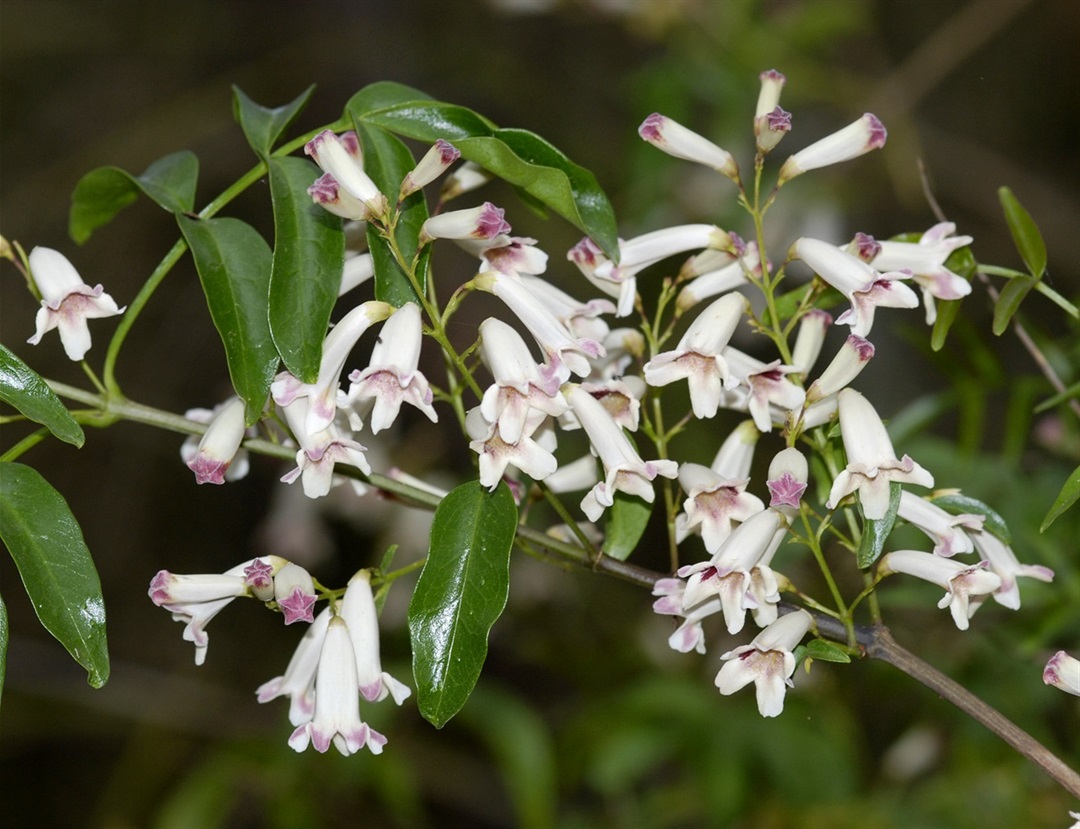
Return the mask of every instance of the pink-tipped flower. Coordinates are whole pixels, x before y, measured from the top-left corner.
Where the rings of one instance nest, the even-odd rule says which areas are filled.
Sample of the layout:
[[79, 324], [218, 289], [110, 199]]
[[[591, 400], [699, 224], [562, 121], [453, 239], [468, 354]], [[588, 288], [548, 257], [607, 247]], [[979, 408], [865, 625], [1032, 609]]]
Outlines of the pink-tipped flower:
[[922, 289], [927, 324], [933, 324], [936, 318], [935, 299], [952, 300], [958, 299], [971, 293], [971, 283], [945, 267], [945, 262], [954, 251], [973, 242], [972, 236], [953, 236], [956, 229], [954, 222], [942, 222], [927, 230], [917, 243], [887, 241], [879, 243], [879, 252], [870, 262], [871, 266], [880, 271], [904, 271], [912, 273], [912, 278]]
[[354, 652], [360, 694], [369, 702], [380, 701], [390, 695], [398, 706], [411, 695], [411, 689], [381, 669], [378, 618], [370, 582], [370, 570], [361, 570], [350, 579], [341, 603], [340, 614], [347, 624]]
[[436, 239], [472, 240], [489, 240], [510, 232], [511, 226], [504, 219], [505, 211], [490, 202], [484, 202], [481, 206], [438, 214], [427, 219], [422, 226], [419, 237], [419, 244], [424, 245]]
[[1080, 696], [1080, 661], [1063, 651], [1057, 652], [1046, 664], [1043, 674], [1043, 680], [1045, 684], [1051, 685], [1075, 696]]
[[313, 202], [333, 214], [348, 220], [357, 221], [364, 221], [371, 217], [370, 209], [366, 204], [339, 185], [336, 179], [330, 173], [325, 173], [306, 189]]
[[937, 506], [933, 502], [907, 491], [902, 491], [897, 516], [916, 527], [934, 541], [934, 554], [948, 558], [958, 554], [969, 553], [974, 550], [974, 544], [969, 533], [964, 531], [981, 530], [984, 522], [983, 516], [971, 514], [951, 514]]
[[731, 154], [697, 133], [690, 130], [672, 119], [654, 112], [640, 126], [638, 132], [641, 138], [659, 149], [672, 156], [704, 165], [713, 169], [736, 182], [739, 180], [738, 168]]
[[879, 576], [895, 572], [914, 576], [934, 583], [946, 589], [946, 594], [938, 604], [939, 608], [949, 607], [953, 619], [959, 630], [968, 630], [970, 619], [987, 596], [1001, 588], [1001, 578], [982, 562], [972, 566], [926, 552], [911, 550], [902, 550], [888, 553], [879, 560], [878, 567]]
[[722, 655], [722, 659], [727, 660], [715, 678], [715, 684], [722, 695], [731, 695], [751, 683], [755, 684], [758, 709], [762, 717], [775, 717], [782, 713], [786, 689], [793, 686], [792, 677], [796, 666], [793, 651], [809, 630], [812, 623], [812, 617], [802, 609], [780, 617], [766, 627], [747, 645], [738, 647]]
[[887, 134], [885, 127], [877, 117], [867, 112], [862, 117], [846, 127], [814, 143], [788, 158], [780, 170], [777, 187], [807, 171], [850, 160], [885, 145]]
[[364, 170], [355, 133], [339, 136], [325, 129], [305, 145], [305, 153], [313, 158], [322, 170], [330, 175], [337, 184], [364, 205], [365, 211], [361, 218], [383, 220], [387, 217], [389, 209], [387, 200]]
[[[524, 278], [544, 273], [547, 268], [548, 254], [536, 246], [536, 240], [528, 237], [509, 237], [501, 236], [495, 238], [501, 242], [497, 245], [485, 246], [476, 251], [481, 260], [479, 272], [491, 270]], [[461, 246], [469, 250], [473, 246], [467, 242]], [[549, 284], [544, 280], [537, 279], [534, 281]]]
[[853, 334], [848, 336], [838, 352], [823, 373], [811, 385], [806, 393], [806, 404], [812, 404], [848, 386], [860, 373], [876, 352], [872, 342]]
[[764, 503], [756, 496], [745, 491], [749, 478], [734, 479], [726, 478], [708, 467], [692, 463], [684, 463], [679, 468], [678, 480], [687, 496], [683, 503], [684, 513], [676, 517], [676, 528], [677, 538], [696, 532], [701, 535], [708, 553], [714, 556], [733, 531], [733, 524], [747, 521], [753, 515], [765, 509]]
[[647, 383], [655, 387], [664, 386], [683, 379], [687, 380], [694, 415], [699, 418], [710, 418], [716, 415], [724, 389], [733, 387], [737, 382], [730, 372], [727, 361], [721, 354], [735, 330], [746, 308], [746, 300], [742, 295], [734, 292], [725, 295], [708, 306], [695, 320], [683, 335], [675, 349], [658, 355], [644, 366], [644, 376]]
[[[296, 456], [297, 467], [282, 477], [281, 481], [291, 484], [299, 478], [302, 482], [304, 493], [309, 498], [325, 497], [333, 484], [335, 465], [341, 463], [353, 466], [365, 474], [371, 474], [371, 468], [364, 454], [365, 447], [356, 442], [341, 435], [335, 424], [331, 423], [327, 428], [316, 432], [308, 432], [305, 426], [308, 408], [306, 398], [299, 398], [283, 408], [282, 412], [300, 447]], [[352, 481], [357, 492], [363, 492], [365, 487], [357, 481]]]
[[852, 307], [835, 320], [839, 324], [851, 324], [853, 333], [861, 337], [867, 337], [872, 327], [876, 307], [915, 308], [919, 303], [918, 296], [901, 280], [911, 277], [910, 272], [896, 271], [880, 273], [854, 255], [823, 241], [804, 237], [797, 240], [790, 249], [789, 256], [803, 261], [823, 279], [835, 288], [851, 302]]
[[244, 437], [246, 429], [244, 417], [245, 403], [238, 398], [233, 398], [222, 407], [215, 415], [201, 439], [194, 454], [186, 460], [186, 465], [195, 473], [197, 484], [211, 483], [219, 485], [223, 484]]
[[772, 112], [778, 106], [782, 89], [786, 82], [786, 77], [775, 69], [760, 72], [759, 77], [761, 85], [755, 111], [755, 121], [765, 115]]
[[774, 422], [783, 422], [787, 413], [801, 408], [805, 399], [805, 390], [786, 379], [786, 374], [797, 373], [796, 367], [781, 365], [779, 359], [765, 363], [729, 346], [724, 349], [723, 354], [739, 387], [747, 390], [745, 405], [759, 430], [763, 432], [770, 432]]
[[1054, 571], [1044, 566], [1021, 564], [1012, 549], [999, 538], [986, 530], [973, 530], [970, 534], [971, 539], [980, 556], [1001, 579], [1001, 587], [995, 592], [993, 597], [996, 602], [1010, 609], [1017, 610], [1021, 604], [1017, 577], [1028, 577], [1048, 583], [1054, 579]]
[[[245, 477], [250, 467], [248, 455], [246, 449], [236, 449], [231, 456], [231, 460], [221, 468], [224, 481], [231, 482]], [[228, 407], [234, 404], [236, 397], [218, 404], [213, 409], [197, 408], [185, 410], [184, 418], [208, 426]], [[180, 453], [182, 461], [190, 468], [200, 451], [200, 445], [207, 439], [205, 432], [203, 436], [191, 435], [181, 444]], [[228, 453], [228, 447], [223, 448], [214, 448], [215, 457], [225, 459]], [[241, 436], [255, 437], [255, 429], [248, 429]], [[212, 466], [217, 462], [211, 461], [209, 465]], [[218, 436], [213, 441], [218, 442]]]
[[841, 432], [848, 463], [834, 480], [826, 507], [834, 510], [841, 499], [857, 490], [865, 518], [872, 520], [882, 519], [888, 510], [893, 482], [908, 483], [931, 488], [934, 483], [933, 476], [908, 456], [898, 459], [883, 423], [871, 404], [861, 394], [849, 388], [841, 391], [838, 396]]
[[769, 506], [782, 510], [790, 519], [800, 506], [801, 500], [807, 488], [808, 474], [808, 464], [802, 453], [794, 447], [787, 447], [776, 454], [770, 464], [766, 483], [770, 496]]
[[460, 151], [448, 142], [442, 139], [438, 139], [413, 170], [406, 174], [402, 181], [399, 193], [399, 202], [433, 181], [445, 172], [460, 156]]
[[668, 639], [669, 646], [678, 652], [685, 653], [694, 650], [703, 655], [706, 651], [702, 620], [721, 611], [720, 597], [714, 596], [688, 610], [684, 610], [683, 599], [686, 584], [682, 578], [668, 578], [655, 581], [652, 595], [661, 597], [653, 603], [653, 612], [664, 615], [673, 615], [683, 617], [683, 621]]
[[26, 342], [37, 345], [45, 333], [57, 328], [66, 354], [73, 361], [81, 361], [91, 346], [91, 338], [87, 322], [89, 319], [109, 317], [122, 313], [126, 308], [118, 308], [111, 296], [104, 293], [100, 284], [92, 288], [85, 283], [69, 260], [58, 251], [43, 247], [35, 247], [28, 256], [31, 275], [41, 295], [41, 306], [36, 315], [36, 333]]
[[482, 485], [493, 491], [505, 474], [508, 465], [524, 472], [535, 480], [543, 480], [556, 471], [558, 464], [553, 454], [536, 440], [532, 436], [548, 416], [538, 409], [529, 410], [521, 435], [515, 443], [509, 443], [501, 437], [496, 423], [488, 422], [484, 417], [479, 406], [467, 412], [465, 425], [467, 434], [471, 439], [469, 447], [479, 455], [479, 479]]
[[287, 563], [274, 575], [274, 596], [284, 615], [284, 623], [288, 625], [299, 621], [314, 622], [313, 608], [317, 598], [312, 578], [306, 569], [293, 563]]
[[418, 365], [422, 340], [422, 329], [419, 306], [409, 301], [395, 311], [384, 324], [373, 350], [369, 366], [362, 371], [354, 371], [348, 376], [351, 383], [347, 398], [350, 405], [369, 399], [375, 401], [369, 423], [374, 434], [392, 425], [404, 402], [422, 411], [431, 422], [438, 422], [437, 414], [432, 406], [433, 394], [424, 375], [418, 369]]

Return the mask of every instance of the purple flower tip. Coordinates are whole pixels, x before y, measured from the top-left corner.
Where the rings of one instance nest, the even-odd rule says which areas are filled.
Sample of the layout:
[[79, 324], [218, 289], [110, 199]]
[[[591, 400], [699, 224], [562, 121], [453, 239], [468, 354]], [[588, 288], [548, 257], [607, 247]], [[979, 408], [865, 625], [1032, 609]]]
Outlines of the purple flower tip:
[[759, 80], [763, 82], [768, 80], [777, 81], [782, 83], [786, 82], [786, 76], [775, 69], [770, 69], [760, 73]]
[[272, 583], [272, 569], [271, 565], [259, 559], [255, 559], [244, 571], [245, 583], [253, 588], [268, 588]]
[[768, 481], [766, 483], [771, 496], [770, 507], [787, 506], [798, 508], [802, 496], [807, 488], [807, 484], [800, 482], [789, 472], [784, 472], [779, 479]]
[[745, 255], [747, 248], [746, 243], [736, 232], [729, 232], [730, 247], [739, 258]]
[[458, 149], [448, 142], [443, 139], [437, 139], [435, 146], [439, 149], [440, 161], [443, 165], [448, 165], [459, 159], [461, 154]]
[[171, 578], [171, 573], [166, 570], [161, 570], [155, 575], [150, 584], [150, 588], [148, 594], [155, 605], [160, 606], [166, 603], [169, 599], [168, 585]]
[[881, 251], [881, 244], [871, 236], [861, 232], [857, 232], [851, 244], [851, 251], [861, 260], [868, 263], [878, 256]]
[[222, 485], [226, 482], [224, 476], [230, 465], [230, 461], [223, 461], [207, 457], [199, 454], [186, 465], [195, 475], [197, 484], [209, 484]]
[[580, 266], [593, 267], [597, 266], [597, 257], [601, 252], [598, 246], [589, 237], [585, 237], [568, 251], [568, 258]]
[[312, 594], [305, 594], [298, 585], [287, 598], [278, 603], [284, 614], [284, 623], [288, 625], [298, 621], [304, 621], [310, 623], [314, 622], [313, 607], [317, 598]]
[[324, 130], [308, 141], [304, 149], [306, 155], [315, 156], [318, 152], [320, 147], [328, 140], [333, 140], [335, 136], [331, 130]]
[[864, 116], [869, 132], [868, 145], [870, 149], [878, 149], [885, 145], [887, 137], [887, 132], [885, 127], [879, 119], [871, 113], [865, 113]]
[[775, 132], [785, 132], [790, 131], [792, 124], [792, 117], [791, 113], [784, 111], [781, 107], [777, 106], [774, 110], [765, 116], [767, 126], [770, 131]]
[[360, 154], [360, 144], [358, 136], [355, 131], [347, 131], [339, 136], [339, 139], [346, 150], [349, 154], [355, 157]]
[[638, 129], [639, 136], [643, 139], [650, 142], [656, 142], [662, 140], [662, 128], [666, 120], [665, 116], [658, 113], [653, 113], [645, 119]]
[[327, 173], [323, 175], [307, 188], [307, 192], [314, 202], [318, 204], [322, 204], [336, 202], [339, 196], [339, 186], [337, 182], [331, 174]]
[[861, 362], [865, 362], [869, 360], [874, 356], [875, 348], [871, 342], [863, 338], [856, 335], [851, 335], [847, 338], [847, 342], [857, 351], [858, 357]]

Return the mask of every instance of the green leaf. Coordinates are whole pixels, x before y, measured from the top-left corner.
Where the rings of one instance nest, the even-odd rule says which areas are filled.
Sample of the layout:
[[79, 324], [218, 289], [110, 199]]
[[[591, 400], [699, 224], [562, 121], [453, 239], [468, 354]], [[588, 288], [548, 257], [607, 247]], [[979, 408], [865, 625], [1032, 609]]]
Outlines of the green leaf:
[[33, 468], [17, 463], [0, 463], [0, 536], [15, 562], [31, 602], [42, 624], [87, 671], [89, 684], [96, 688], [105, 684], [110, 672], [105, 627], [105, 610], [99, 578], [77, 522], [62, 496]]
[[1047, 262], [1047, 252], [1045, 243], [1035, 222], [1008, 187], [1001, 187], [998, 191], [999, 199], [1004, 212], [1006, 221], [1016, 247], [1030, 274], [1036, 281], [1043, 276]]
[[474, 481], [456, 487], [442, 500], [434, 515], [429, 554], [410, 603], [408, 616], [413, 652], [413, 670], [420, 713], [439, 729], [459, 711], [471, 694], [486, 658], [488, 632], [505, 607], [509, 585], [509, 555], [517, 528], [517, 509], [508, 487], [502, 482], [492, 493]]
[[314, 85], [310, 86], [290, 103], [276, 108], [267, 108], [255, 103], [237, 86], [233, 84], [233, 113], [249, 144], [257, 155], [265, 160], [282, 133], [303, 110], [315, 89]]
[[1019, 277], [1009, 280], [1002, 289], [994, 309], [992, 328], [993, 333], [999, 336], [1007, 330], [1009, 323], [1024, 299], [1036, 284], [1036, 280], [1030, 277]]
[[0, 344], [0, 400], [12, 406], [29, 419], [47, 427], [54, 436], [63, 441], [81, 447], [85, 440], [84, 432], [57, 396], [42, 378], [6, 347]]
[[890, 482], [890, 500], [888, 509], [881, 519], [866, 519], [860, 499], [859, 506], [860, 514], [863, 518], [862, 534], [859, 548], [857, 552], [857, 566], [861, 569], [869, 568], [881, 556], [886, 539], [893, 529], [900, 501], [902, 487], [899, 482]]
[[1039, 403], [1032, 411], [1037, 414], [1041, 413], [1074, 398], [1080, 397], [1080, 382], [1076, 382], [1062, 391]]
[[652, 510], [652, 505], [635, 496], [617, 491], [605, 525], [605, 536], [602, 549], [605, 554], [620, 561], [625, 561], [636, 548], [648, 524]]
[[149, 166], [140, 176], [136, 177], [117, 167], [104, 167], [93, 170], [82, 177], [73, 192], [69, 218], [69, 234], [78, 245], [84, 243], [95, 230], [111, 221], [120, 210], [135, 201], [140, 190], [169, 212], [193, 212], [199, 164], [196, 156], [188, 151], [181, 151], [161, 158]]
[[[363, 149], [366, 172], [392, 204], [396, 202], [402, 178], [416, 166], [412, 154], [400, 140], [384, 130], [357, 123], [356, 128]], [[399, 308], [407, 302], [421, 303], [406, 274], [395, 258], [387, 241], [372, 223], [367, 225], [367, 238], [374, 265], [376, 298]], [[412, 262], [416, 256], [420, 231], [428, 216], [428, 211], [422, 190], [407, 197], [400, 205], [400, 217], [394, 232], [396, 242], [405, 260]], [[421, 290], [425, 289], [430, 255], [430, 246], [424, 248], [416, 262], [415, 275]]]
[[834, 663], [851, 663], [851, 656], [837, 644], [821, 639], [815, 639], [806, 644], [804, 657]]
[[278, 365], [278, 356], [270, 331], [267, 306], [273, 254], [257, 230], [235, 218], [194, 219], [181, 215], [176, 215], [180, 228], [192, 252], [212, 318], [224, 345], [231, 379], [236, 392], [245, 402], [246, 422], [250, 425], [258, 419], [266, 402], [270, 384]]
[[392, 86], [359, 93], [349, 103], [347, 110], [358, 124], [374, 125], [399, 135], [431, 143], [441, 138], [452, 142], [466, 160], [475, 162], [565, 218], [593, 239], [610, 258], [618, 260], [618, 245], [616, 222], [610, 202], [591, 173], [568, 159], [563, 153], [535, 133], [519, 129], [498, 129], [491, 121], [464, 107], [434, 101], [426, 97], [410, 100], [400, 100], [408, 93], [408, 87]]
[[368, 85], [355, 94], [346, 104], [345, 113], [355, 120], [365, 118], [369, 113], [409, 102], [432, 100], [430, 96], [417, 89], [393, 81], [380, 81]]
[[2, 596], [0, 596], [0, 698], [2, 698], [3, 689], [6, 672], [6, 660], [10, 635], [7, 608], [3, 601]]
[[1040, 532], [1044, 532], [1056, 519], [1080, 499], [1080, 465], [1068, 477], [1041, 525]]
[[342, 220], [313, 202], [306, 192], [307, 187], [319, 176], [318, 168], [308, 160], [296, 157], [270, 158], [268, 164], [270, 188], [275, 224], [275, 241], [269, 290], [269, 327], [276, 347], [287, 369], [305, 383], [314, 383], [318, 375], [323, 343], [341, 283], [345, 246]]
[[978, 499], [958, 493], [948, 493], [931, 498], [932, 503], [953, 515], [966, 514], [980, 515], [984, 517], [983, 529], [993, 534], [1006, 544], [1011, 544], [1011, 535], [1002, 516], [988, 505]]

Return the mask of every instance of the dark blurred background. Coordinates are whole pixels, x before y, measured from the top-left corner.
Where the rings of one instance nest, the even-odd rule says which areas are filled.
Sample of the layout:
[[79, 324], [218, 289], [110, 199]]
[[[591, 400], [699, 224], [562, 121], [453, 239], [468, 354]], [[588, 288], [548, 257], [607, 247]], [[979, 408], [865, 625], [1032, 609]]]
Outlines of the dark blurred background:
[[[208, 664], [196, 669], [179, 627], [143, 597], [155, 571], [216, 572], [268, 549], [289, 551], [331, 585], [378, 561], [388, 542], [401, 541], [400, 564], [423, 554], [423, 519], [403, 541], [397, 508], [383, 502], [330, 499], [317, 510], [275, 481], [285, 470], [257, 458], [251, 476], [232, 486], [196, 488], [178, 458], [179, 436], [125, 423], [90, 437], [84, 450], [45, 442], [26, 456], [68, 498], [98, 563], [108, 607], [113, 676], [99, 692], [38, 625], [9, 559], [0, 560], [0, 583], [12, 628], [0, 739], [0, 826], [450, 826], [675, 827], [1064, 826], [1069, 801], [1035, 770], [950, 707], [883, 665], [815, 666], [776, 722], [758, 719], [751, 693], [721, 700], [711, 684], [725, 640], [715, 632], [706, 658], [667, 651], [668, 620], [653, 618], [642, 590], [516, 558], [509, 610], [493, 631], [490, 663], [466, 711], [439, 733], [421, 720], [411, 699], [402, 710], [364, 709], [391, 740], [381, 758], [293, 755], [283, 700], [256, 706], [253, 688], [283, 670], [298, 636], [253, 606], [231, 607], [212, 624]], [[137, 174], [162, 155], [188, 148], [200, 158], [199, 206], [255, 163], [230, 112], [230, 84], [264, 105], [280, 105], [318, 84], [296, 132], [335, 120], [351, 94], [377, 80], [395, 80], [542, 135], [596, 175], [613, 200], [624, 238], [668, 224], [706, 220], [740, 230], [728, 182], [656, 153], [637, 138], [636, 125], [657, 109], [712, 138], [749, 164], [758, 72], [775, 66], [789, 77], [781, 102], [796, 120], [781, 157], [873, 110], [890, 129], [886, 151], [793, 181], [771, 215], [777, 248], [803, 233], [842, 242], [859, 229], [881, 238], [934, 225], [919, 176], [919, 161], [945, 214], [975, 239], [979, 261], [1020, 268], [998, 207], [997, 187], [1008, 184], [1045, 232], [1053, 286], [1075, 300], [1080, 253], [1078, 60], [1080, 5], [1073, 0], [317, 0], [186, 0], [180, 3], [6, 0], [0, 8], [0, 228], [7, 239], [63, 250], [84, 276], [125, 304], [178, 236], [172, 218], [142, 199], [78, 249], [65, 233], [69, 195], [84, 172], [109, 164]], [[1043, 537], [1034, 532], [1066, 473], [1075, 434], [1029, 410], [1050, 394], [1014, 341], [989, 337], [990, 303], [978, 289], [946, 353], [932, 355], [916, 319], [859, 383], [910, 438], [903, 447], [950, 484], [997, 504], [1014, 527], [1019, 557], [1058, 569], [1055, 586], [1023, 584], [1024, 607], [1018, 615], [988, 605], [965, 636], [933, 609], [934, 591], [896, 589], [890, 618], [898, 638], [968, 685], [1078, 765], [1077, 700], [1046, 691], [1038, 673], [1052, 649], [1077, 646], [1080, 622], [1076, 519], [1065, 518]], [[224, 362], [190, 263], [185, 260], [165, 282], [127, 342], [118, 377], [129, 398], [174, 411], [212, 405], [229, 393]], [[26, 346], [35, 306], [12, 267], [0, 268], [0, 338], [47, 377], [85, 383], [52, 334], [36, 349]], [[507, 192], [499, 199], [518, 233], [535, 235], [552, 255], [552, 277], [576, 284], [561, 255], [580, 235], [563, 223], [536, 219]], [[1065, 375], [1076, 378], [1076, 335], [1047, 301], [1033, 296], [1025, 310]], [[412, 472], [438, 470], [453, 454], [424, 423], [409, 421], [391, 453]], [[387, 669], [410, 679], [403, 620], [410, 584], [391, 592], [384, 616]], [[260, 185], [226, 211], [267, 228], [269, 203]], [[113, 322], [101, 321], [88, 360], [99, 366]], [[644, 550], [639, 563], [664, 568]], [[5, 449], [19, 433], [5, 426]]]

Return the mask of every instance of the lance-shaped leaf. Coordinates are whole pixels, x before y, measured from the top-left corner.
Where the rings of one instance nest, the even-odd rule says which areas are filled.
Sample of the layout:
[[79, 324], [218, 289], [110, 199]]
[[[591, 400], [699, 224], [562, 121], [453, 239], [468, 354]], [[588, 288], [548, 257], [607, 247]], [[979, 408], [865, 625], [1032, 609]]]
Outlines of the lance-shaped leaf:
[[612, 507], [608, 511], [605, 527], [605, 534], [602, 549], [605, 554], [620, 561], [625, 561], [636, 548], [648, 524], [652, 510], [652, 505], [639, 498], [617, 490], [614, 496]]
[[503, 482], [491, 493], [475, 481], [456, 487], [441, 502], [434, 515], [429, 554], [410, 603], [408, 617], [413, 653], [413, 669], [421, 715], [440, 728], [464, 706], [476, 683], [486, 657], [489, 630], [505, 608], [509, 585], [509, 555], [516, 532], [517, 510], [509, 489]]
[[[396, 137], [381, 129], [357, 123], [356, 127], [362, 146], [365, 162], [365, 171], [391, 203], [395, 203], [403, 177], [416, 166], [410, 150]], [[374, 266], [376, 298], [398, 308], [408, 302], [419, 302], [417, 294], [403, 269], [394, 256], [387, 241], [372, 223], [367, 225], [367, 239]], [[420, 291], [425, 289], [431, 248], [426, 246], [417, 259], [416, 255], [420, 231], [428, 216], [428, 211], [422, 190], [407, 197], [400, 205], [400, 217], [394, 231], [396, 245], [407, 262], [416, 261], [415, 274]]]
[[1050, 510], [1040, 526], [1040, 532], [1044, 532], [1056, 519], [1080, 499], [1080, 465], [1069, 475]]
[[33, 468], [18, 463], [0, 462], [0, 536], [15, 562], [31, 602], [42, 624], [87, 671], [89, 685], [100, 687], [107, 681], [110, 669], [106, 638], [105, 611], [99, 578], [79, 525], [62, 496]]
[[1027, 276], [1019, 276], [1011, 279], [1002, 289], [995, 305], [992, 326], [993, 333], [999, 336], [1006, 331], [1010, 322], [1025, 298], [1036, 285], [1037, 280]]
[[76, 243], [83, 244], [95, 230], [111, 221], [120, 210], [133, 202], [141, 191], [163, 208], [171, 212], [193, 212], [199, 165], [196, 156], [188, 151], [181, 151], [161, 158], [149, 166], [140, 176], [136, 177], [117, 167], [104, 167], [93, 170], [82, 177], [73, 192], [69, 218], [69, 234]]
[[998, 192], [1005, 218], [1016, 247], [1030, 274], [1036, 281], [1043, 276], [1047, 262], [1047, 253], [1045, 243], [1035, 222], [1008, 187], [1001, 187]]
[[797, 665], [808, 659], [839, 663], [850, 663], [851, 659], [849, 654], [841, 647], [835, 643], [820, 639], [815, 639], [804, 645], [799, 645], [793, 653]]
[[269, 293], [269, 328], [278, 352], [289, 371], [306, 383], [314, 383], [317, 378], [322, 352], [322, 345], [341, 282], [345, 248], [342, 220], [314, 203], [306, 191], [319, 174], [318, 168], [308, 160], [296, 157], [270, 158], [268, 166], [275, 227], [275, 239]]
[[278, 362], [278, 355], [270, 332], [267, 307], [272, 258], [270, 248], [258, 232], [248, 224], [233, 218], [194, 219], [178, 214], [177, 220], [193, 255], [212, 318], [224, 345], [231, 379], [237, 395], [244, 400], [246, 421], [249, 425], [255, 422], [262, 412]]
[[289, 103], [277, 108], [267, 108], [255, 103], [237, 86], [233, 84], [233, 113], [251, 147], [260, 158], [266, 159], [277, 140], [304, 108], [316, 87], [311, 85], [295, 99]]
[[932, 503], [953, 515], [968, 514], [980, 515], [984, 518], [983, 529], [993, 534], [1007, 545], [1011, 545], [1011, 534], [1003, 517], [987, 504], [975, 498], [956, 492], [952, 492], [937, 496], [931, 497]]
[[82, 428], [74, 419], [57, 396], [42, 378], [6, 347], [0, 344], [0, 400], [11, 405], [29, 419], [47, 427], [54, 436], [61, 440], [79, 447], [83, 445], [85, 438]]
[[863, 517], [862, 532], [859, 549], [856, 554], [858, 568], [865, 569], [869, 567], [882, 555], [885, 542], [895, 523], [902, 491], [902, 485], [895, 481], [890, 484], [890, 499], [889, 506], [884, 516], [880, 519], [867, 520], [863, 512], [861, 500], [859, 504], [860, 515]]

